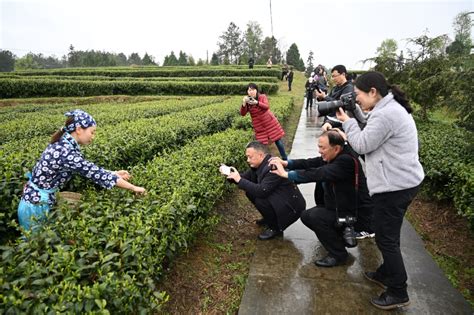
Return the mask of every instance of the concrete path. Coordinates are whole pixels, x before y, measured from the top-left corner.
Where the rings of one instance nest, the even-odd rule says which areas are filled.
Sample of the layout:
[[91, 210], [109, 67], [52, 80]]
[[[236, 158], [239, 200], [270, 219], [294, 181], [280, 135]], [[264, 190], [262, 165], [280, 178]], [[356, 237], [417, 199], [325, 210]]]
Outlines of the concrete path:
[[[316, 267], [313, 262], [317, 259], [324, 257], [326, 253], [315, 234], [298, 220], [284, 232], [284, 237], [268, 241], [258, 241], [255, 255], [251, 264], [246, 286], [239, 310], [239, 315], [272, 314], [371, 314], [388, 313], [373, 307], [369, 299], [378, 295], [383, 291], [378, 286], [366, 280], [361, 273], [366, 270], [375, 270], [381, 261], [381, 256], [373, 239], [360, 240], [357, 248], [349, 249], [350, 257], [348, 265], [331, 268]], [[459, 292], [453, 287], [426, 250], [421, 240], [409, 222], [405, 220], [402, 228], [401, 247], [408, 275], [408, 287], [411, 304], [404, 308], [392, 312], [394, 313], [421, 314], [473, 314], [471, 307]], [[290, 156], [292, 159], [318, 156], [317, 138], [320, 134], [321, 118], [317, 118], [317, 111], [303, 109]], [[304, 184], [299, 186], [307, 202], [307, 208], [314, 206], [314, 184]]]

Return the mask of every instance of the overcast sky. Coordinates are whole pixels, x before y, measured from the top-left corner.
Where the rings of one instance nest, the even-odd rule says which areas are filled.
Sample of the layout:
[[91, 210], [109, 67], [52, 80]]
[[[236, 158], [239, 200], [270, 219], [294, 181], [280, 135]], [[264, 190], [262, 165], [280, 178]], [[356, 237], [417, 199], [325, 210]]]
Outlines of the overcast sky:
[[[60, 57], [68, 52], [71, 43], [77, 50], [98, 50], [117, 53], [122, 52], [128, 55], [135, 51], [143, 57], [145, 52], [153, 56], [162, 65], [164, 56], [173, 51], [177, 54], [181, 50], [194, 57], [196, 61], [200, 58], [205, 60], [208, 52], [209, 58], [217, 49], [218, 38], [227, 28], [232, 21], [244, 32], [249, 21], [259, 22], [265, 36], [271, 36], [270, 0], [211, 1], [207, 0], [168, 0], [164, 1], [144, 0], [0, 0], [0, 49], [10, 50], [19, 57], [31, 52]], [[272, 0], [273, 34], [285, 52], [293, 42], [298, 46], [300, 54], [305, 62], [311, 49], [314, 53], [314, 63], [331, 67], [337, 64], [344, 64], [350, 69], [367, 69], [360, 61], [373, 56], [383, 40], [391, 38], [396, 40], [400, 50], [406, 50], [406, 39], [421, 36], [426, 29], [430, 37], [446, 34], [453, 38], [453, 20], [460, 11], [474, 11], [474, 0], [420, 0], [416, 1], [398, 0], [329, 0]]]

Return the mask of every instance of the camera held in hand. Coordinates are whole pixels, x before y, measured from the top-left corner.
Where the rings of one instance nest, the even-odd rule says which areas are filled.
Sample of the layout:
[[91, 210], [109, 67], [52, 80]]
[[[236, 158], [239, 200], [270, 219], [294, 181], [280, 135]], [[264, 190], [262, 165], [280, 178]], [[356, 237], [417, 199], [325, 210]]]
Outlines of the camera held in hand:
[[343, 233], [343, 239], [345, 243], [346, 247], [352, 248], [353, 247], [357, 246], [357, 241], [355, 233], [354, 225], [357, 220], [356, 217], [348, 216], [347, 216], [343, 218], [337, 218], [336, 223], [336, 227], [340, 227], [345, 226]]
[[342, 94], [339, 100], [325, 102], [327, 101], [319, 102], [317, 103], [319, 116], [324, 116], [328, 115], [333, 114], [341, 107], [347, 111], [354, 111], [356, 102], [356, 96], [354, 92], [350, 92], [345, 94]]

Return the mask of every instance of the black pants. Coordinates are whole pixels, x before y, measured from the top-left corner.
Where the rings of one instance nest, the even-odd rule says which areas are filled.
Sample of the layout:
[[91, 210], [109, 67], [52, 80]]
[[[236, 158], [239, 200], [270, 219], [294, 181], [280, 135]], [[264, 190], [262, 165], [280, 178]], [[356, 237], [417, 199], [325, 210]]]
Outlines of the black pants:
[[288, 80], [288, 91], [291, 91], [292, 84], [292, 80]]
[[331, 256], [340, 261], [344, 261], [348, 256], [342, 236], [342, 228], [338, 228], [335, 226], [336, 220], [336, 212], [322, 207], [314, 207], [304, 211], [301, 215], [301, 220], [305, 225], [316, 233], [316, 235], [321, 243]]
[[306, 108], [311, 107], [312, 107], [313, 103], [313, 92], [311, 91], [307, 91], [306, 96]]
[[407, 276], [403, 260], [400, 249], [400, 234], [404, 216], [409, 205], [418, 191], [419, 186], [413, 188], [399, 191], [375, 194], [372, 197], [374, 204], [374, 230], [376, 243], [383, 256], [383, 263], [377, 270], [377, 275], [382, 279], [387, 286], [387, 292], [388, 294], [402, 298], [408, 297], [407, 290]]
[[279, 230], [279, 227], [277, 217], [274, 209], [270, 202], [266, 199], [260, 198], [256, 198], [247, 193], [246, 194], [247, 198], [251, 201], [260, 213], [264, 219], [269, 228], [270, 228], [274, 230]]

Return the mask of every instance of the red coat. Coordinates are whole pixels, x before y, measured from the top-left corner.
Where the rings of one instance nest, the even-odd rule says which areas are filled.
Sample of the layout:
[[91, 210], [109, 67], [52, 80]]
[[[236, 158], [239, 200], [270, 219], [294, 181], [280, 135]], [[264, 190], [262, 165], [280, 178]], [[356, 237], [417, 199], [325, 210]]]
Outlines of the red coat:
[[246, 106], [241, 106], [240, 111], [241, 115], [244, 116], [249, 112], [250, 112], [251, 117], [256, 139], [263, 144], [268, 144], [270, 140], [274, 142], [282, 138], [285, 134], [283, 129], [274, 114], [270, 111], [267, 96], [263, 94], [258, 94], [258, 105], [252, 105], [246, 104]]

